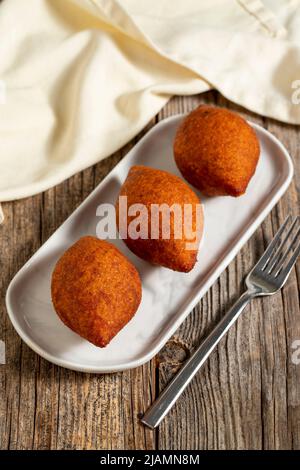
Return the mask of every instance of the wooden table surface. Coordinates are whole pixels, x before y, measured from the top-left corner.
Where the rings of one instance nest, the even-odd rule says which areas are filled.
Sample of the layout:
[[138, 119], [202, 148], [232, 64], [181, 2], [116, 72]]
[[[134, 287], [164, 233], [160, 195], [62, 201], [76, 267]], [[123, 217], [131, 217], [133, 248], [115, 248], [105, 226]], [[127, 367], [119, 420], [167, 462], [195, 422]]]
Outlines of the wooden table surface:
[[295, 168], [294, 180], [284, 196], [254, 235], [160, 353], [150, 362], [134, 370], [104, 375], [78, 373], [58, 367], [41, 358], [22, 342], [9, 321], [5, 306], [5, 292], [13, 276], [139, 139], [141, 135], [116, 154], [42, 194], [15, 202], [4, 203], [5, 223], [0, 227], [1, 267], [0, 288], [0, 338], [6, 343], [6, 365], [0, 365], [0, 449], [262, 449], [300, 449], [300, 366], [292, 363], [292, 342], [300, 339], [300, 315], [299, 302], [300, 264], [294, 269], [285, 288], [275, 296], [255, 300], [222, 341], [157, 431], [151, 431], [140, 424], [138, 417], [149, 405], [189, 355], [191, 350], [206, 336], [216, 322], [242, 291], [242, 280], [288, 213], [299, 214], [300, 153], [299, 143], [300, 128], [259, 117], [228, 102], [215, 91], [197, 96], [173, 98], [149, 125], [145, 132], [158, 121], [172, 114], [189, 111], [202, 102], [228, 107], [266, 128], [280, 139], [293, 157]]

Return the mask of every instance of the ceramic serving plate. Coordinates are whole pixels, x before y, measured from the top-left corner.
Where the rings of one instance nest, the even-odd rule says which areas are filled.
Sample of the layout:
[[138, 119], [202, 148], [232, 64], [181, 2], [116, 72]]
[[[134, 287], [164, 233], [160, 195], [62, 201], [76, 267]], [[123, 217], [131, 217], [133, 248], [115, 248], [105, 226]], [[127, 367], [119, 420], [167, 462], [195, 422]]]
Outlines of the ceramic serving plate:
[[96, 227], [100, 219], [97, 215], [97, 207], [103, 203], [114, 203], [131, 165], [140, 164], [161, 169], [180, 175], [173, 160], [172, 147], [175, 132], [183, 116], [175, 116], [160, 122], [141, 140], [22, 268], [10, 283], [6, 299], [8, 314], [18, 334], [34, 351], [55, 364], [75, 370], [100, 373], [118, 371], [136, 367], [151, 359], [162, 347], [183, 321], [261, 223], [286, 190], [293, 176], [293, 166], [287, 151], [279, 141], [265, 129], [252, 123], [261, 143], [261, 154], [257, 170], [248, 187], [246, 194], [239, 198], [223, 197], [203, 198], [205, 222], [204, 237], [195, 268], [189, 274], [179, 273], [144, 262], [129, 251], [122, 240], [111, 240], [136, 266], [141, 276], [143, 287], [143, 296], [141, 304], [135, 316], [105, 349], [97, 348], [71, 331], [60, 321], [53, 308], [50, 295], [51, 274], [57, 260], [66, 249], [84, 234], [96, 235]]

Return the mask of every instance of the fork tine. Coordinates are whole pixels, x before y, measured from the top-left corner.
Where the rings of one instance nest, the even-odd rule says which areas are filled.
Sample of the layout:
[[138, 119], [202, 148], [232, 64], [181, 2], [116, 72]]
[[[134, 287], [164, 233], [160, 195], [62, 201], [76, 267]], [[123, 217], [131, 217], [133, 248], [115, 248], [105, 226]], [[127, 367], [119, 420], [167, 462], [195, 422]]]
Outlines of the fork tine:
[[284, 252], [283, 251], [282, 249], [288, 240], [294, 229], [296, 225], [299, 220], [299, 217], [296, 217], [293, 222], [290, 226], [285, 236], [281, 241], [274, 254], [269, 259], [265, 267], [268, 266], [268, 273], [271, 273], [274, 268], [277, 264], [277, 267], [281, 262], [283, 258], [286, 254], [288, 249], [289, 249], [290, 245], [288, 246]]
[[[290, 254], [294, 251], [296, 252], [300, 245], [300, 238], [299, 240], [300, 234], [300, 228], [299, 228], [293, 238], [289, 246], [286, 250], [281, 259], [279, 264], [276, 268], [276, 271], [275, 276], [277, 276], [283, 267], [284, 263]], [[289, 266], [290, 262], [289, 262], [284, 270]], [[293, 259], [294, 255], [293, 255], [291, 259]], [[295, 243], [298, 242], [297, 244]]]
[[282, 277], [283, 279], [282, 283], [284, 283], [287, 279], [290, 273], [296, 262], [298, 257], [300, 254], [300, 240], [293, 254], [285, 268], [280, 272], [279, 277]]
[[281, 227], [280, 228], [277, 232], [273, 239], [268, 246], [266, 250], [259, 260], [256, 266], [262, 267], [263, 270], [269, 260], [276, 246], [277, 245], [284, 230], [290, 221], [291, 219], [291, 215], [289, 215], [285, 220]]

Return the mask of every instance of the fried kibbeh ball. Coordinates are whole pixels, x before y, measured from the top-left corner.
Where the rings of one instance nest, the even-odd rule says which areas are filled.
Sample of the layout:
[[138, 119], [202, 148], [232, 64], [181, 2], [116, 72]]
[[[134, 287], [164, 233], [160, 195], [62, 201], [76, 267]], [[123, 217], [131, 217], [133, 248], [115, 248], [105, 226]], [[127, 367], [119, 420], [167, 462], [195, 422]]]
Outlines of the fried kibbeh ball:
[[201, 105], [189, 114], [182, 122], [177, 131], [174, 143], [174, 156], [178, 168], [185, 179], [207, 196], [227, 195], [236, 197], [245, 193], [249, 182], [255, 172], [259, 157], [260, 151], [259, 141], [252, 127], [239, 115], [226, 109], [205, 105]]
[[82, 337], [99, 347], [105, 347], [118, 332], [129, 322], [136, 312], [140, 303], [142, 293], [140, 277], [136, 269], [128, 259], [114, 246], [106, 241], [90, 236], [86, 236], [81, 238], [66, 251], [58, 261], [52, 275], [51, 292], [53, 304], [56, 312], [65, 325]]
[[[199, 198], [189, 186], [180, 178], [165, 171], [143, 166], [134, 166], [130, 170], [121, 190], [116, 205], [117, 226], [121, 235], [129, 249], [139, 257], [154, 264], [163, 266], [176, 271], [189, 272], [194, 266], [197, 260], [198, 249], [203, 230], [203, 212], [201, 203]], [[128, 211], [121, 211], [122, 196], [126, 196]], [[142, 205], [143, 209], [131, 212], [135, 204]], [[141, 231], [141, 226], [146, 227], [146, 233]], [[132, 227], [137, 228], [133, 234]], [[184, 213], [184, 205], [188, 206]]]

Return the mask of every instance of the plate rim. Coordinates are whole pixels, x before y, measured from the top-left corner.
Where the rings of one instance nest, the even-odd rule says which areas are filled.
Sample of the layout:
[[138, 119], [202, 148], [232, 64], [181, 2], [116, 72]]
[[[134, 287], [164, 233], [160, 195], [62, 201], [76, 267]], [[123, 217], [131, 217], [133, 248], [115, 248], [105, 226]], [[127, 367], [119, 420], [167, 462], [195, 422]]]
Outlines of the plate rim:
[[29, 268], [31, 264], [38, 255], [39, 251], [47, 245], [58, 230], [66, 224], [70, 218], [86, 204], [101, 187], [116, 169], [125, 161], [130, 159], [131, 154], [135, 152], [143, 143], [146, 138], [149, 138], [154, 131], [173, 120], [177, 120], [184, 117], [187, 113], [173, 115], [164, 119], [153, 126], [139, 141], [117, 164], [66, 219], [26, 262], [18, 271], [11, 280], [7, 289], [5, 299], [8, 316], [14, 328], [24, 342], [35, 352], [45, 359], [54, 364], [75, 371], [89, 373], [110, 373], [128, 370], [141, 366], [150, 360], [157, 354], [186, 318], [195, 306], [236, 256], [243, 246], [250, 238], [286, 191], [293, 177], [294, 169], [291, 157], [285, 147], [278, 138], [274, 136], [271, 132], [258, 124], [247, 121], [253, 128], [266, 136], [274, 142], [280, 149], [284, 157], [287, 164], [288, 170], [287, 176], [272, 198], [259, 215], [245, 232], [239, 239], [232, 249], [223, 259], [214, 271], [212, 276], [203, 285], [196, 295], [185, 305], [180, 316], [175, 320], [173, 325], [167, 329], [165, 333], [161, 338], [157, 345], [138, 358], [121, 364], [101, 366], [97, 367], [93, 365], [80, 366], [68, 360], [60, 358], [46, 351], [35, 342], [23, 329], [18, 322], [11, 306], [11, 292], [15, 283], [21, 274]]

